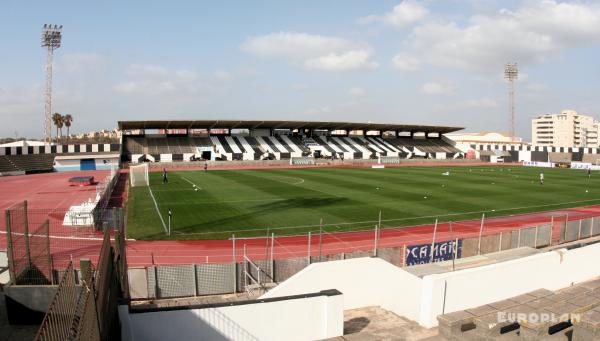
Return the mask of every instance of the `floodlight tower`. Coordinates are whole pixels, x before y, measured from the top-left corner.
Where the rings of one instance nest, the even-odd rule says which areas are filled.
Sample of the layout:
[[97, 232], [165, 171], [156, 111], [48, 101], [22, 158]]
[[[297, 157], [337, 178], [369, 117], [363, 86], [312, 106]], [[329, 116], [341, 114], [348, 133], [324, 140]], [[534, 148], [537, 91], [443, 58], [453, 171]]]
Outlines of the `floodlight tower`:
[[46, 142], [51, 143], [52, 113], [52, 71], [54, 50], [61, 47], [62, 29], [62, 25], [56, 25], [44, 24], [41, 39], [41, 47], [46, 48], [47, 50], [46, 75], [45, 109], [44, 118], [44, 133]]
[[516, 61], [515, 63], [506, 63], [504, 71], [505, 78], [509, 83], [509, 103], [510, 125], [510, 135], [511, 141], [515, 141], [515, 82], [518, 78], [518, 69]]

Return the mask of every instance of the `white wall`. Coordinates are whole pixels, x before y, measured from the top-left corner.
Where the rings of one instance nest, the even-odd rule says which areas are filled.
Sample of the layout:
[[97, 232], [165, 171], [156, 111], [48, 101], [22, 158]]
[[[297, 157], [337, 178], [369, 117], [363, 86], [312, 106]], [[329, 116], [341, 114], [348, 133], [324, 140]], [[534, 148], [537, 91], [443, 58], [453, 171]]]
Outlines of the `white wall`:
[[304, 298], [294, 298], [270, 302], [261, 302], [212, 308], [176, 310], [139, 313], [129, 313], [126, 306], [120, 307], [119, 312], [122, 328], [122, 340], [238, 340], [250, 341], [259, 340], [314, 340], [341, 336], [343, 332], [343, 296], [339, 294], [330, 296], [322, 295]]
[[294, 295], [309, 292], [316, 292], [328, 289], [336, 289], [344, 294], [344, 309], [350, 309], [368, 306], [378, 305], [386, 309], [414, 320], [418, 320], [420, 311], [421, 279], [379, 258], [371, 258], [365, 257], [352, 259], [311, 264], [307, 267], [265, 294], [260, 298], [268, 298]]
[[[512, 297], [541, 288], [556, 290], [587, 280], [600, 275], [600, 269], [590, 264], [590, 260], [600, 258], [600, 243], [571, 250], [562, 249], [554, 251], [486, 266], [441, 274], [426, 276], [423, 284], [431, 287], [431, 302], [424, 296], [420, 324], [427, 326], [437, 326], [436, 316], [444, 311], [445, 313], [461, 310]], [[445, 309], [443, 306], [444, 297], [444, 281], [446, 285]]]
[[344, 309], [348, 309], [378, 305], [397, 314], [411, 319], [428, 328], [437, 326], [437, 315], [466, 309], [512, 297], [542, 288], [557, 290], [600, 275], [600, 268], [593, 266], [593, 260], [600, 258], [600, 243], [571, 250], [562, 249], [489, 265], [439, 274], [425, 276], [421, 279], [378, 258], [361, 258], [312, 264], [265, 294], [262, 298], [294, 295], [326, 289], [336, 289], [344, 293]]

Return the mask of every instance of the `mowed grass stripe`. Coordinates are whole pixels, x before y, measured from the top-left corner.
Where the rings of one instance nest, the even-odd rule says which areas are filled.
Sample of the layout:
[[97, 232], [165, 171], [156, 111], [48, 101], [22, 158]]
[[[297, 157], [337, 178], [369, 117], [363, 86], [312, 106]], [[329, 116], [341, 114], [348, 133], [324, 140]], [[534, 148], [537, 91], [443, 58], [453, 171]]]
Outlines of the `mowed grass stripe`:
[[[600, 192], [595, 190], [600, 184], [600, 174], [596, 173], [589, 181], [585, 171], [558, 169], [543, 169], [547, 184], [540, 186], [538, 180], [540, 169], [521, 167], [405, 167], [380, 169], [357, 168], [353, 169], [310, 169], [190, 172], [172, 173], [169, 184], [163, 186], [160, 173], [151, 173], [151, 185], [161, 209], [173, 208], [174, 214], [173, 238], [187, 239], [206, 238], [225, 238], [231, 236], [218, 231], [237, 231], [317, 224], [322, 217], [327, 224], [342, 224], [356, 222], [374, 222], [381, 209], [384, 220], [404, 219], [385, 223], [384, 227], [433, 222], [432, 218], [407, 220], [411, 218], [459, 213], [498, 210], [497, 214], [490, 212], [488, 216], [536, 211], [530, 206], [537, 206], [539, 210], [578, 206], [570, 202], [600, 198]], [[139, 188], [133, 188], [128, 205], [128, 237], [143, 239], [161, 239], [165, 237], [155, 212], [151, 212], [152, 203]], [[360, 227], [367, 228], [370, 223], [339, 226], [340, 230]], [[473, 214], [456, 216], [451, 219], [464, 219], [477, 217]], [[203, 189], [197, 192], [182, 176]], [[499, 213], [502, 209], [526, 207], [512, 212]], [[307, 232], [301, 228], [287, 231], [291, 233]], [[251, 231], [248, 236], [265, 234]], [[451, 176], [442, 176], [449, 169]], [[236, 232], [236, 236], [243, 236], [244, 232]]]

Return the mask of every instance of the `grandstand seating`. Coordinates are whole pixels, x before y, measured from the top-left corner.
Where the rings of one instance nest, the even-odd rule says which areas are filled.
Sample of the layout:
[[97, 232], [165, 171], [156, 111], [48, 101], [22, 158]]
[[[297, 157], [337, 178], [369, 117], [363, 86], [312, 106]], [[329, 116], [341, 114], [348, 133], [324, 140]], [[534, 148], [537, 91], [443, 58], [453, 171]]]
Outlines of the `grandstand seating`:
[[23, 171], [29, 173], [52, 171], [55, 154], [27, 154], [25, 155], [9, 155], [0, 157], [0, 172], [8, 172]]
[[587, 163], [596, 164], [599, 159], [600, 161], [600, 154], [583, 154], [582, 161], [583, 162]]
[[386, 141], [398, 147], [405, 147], [412, 151], [416, 148], [419, 151], [426, 153], [435, 153], [439, 152], [450, 153], [456, 153], [460, 152], [460, 150], [441, 139], [421, 139], [401, 138], [396, 139], [386, 139]]
[[0, 156], [0, 173], [9, 172], [17, 172], [21, 170], [17, 167], [17, 166], [12, 163], [10, 158], [6, 156]]
[[178, 155], [197, 152], [197, 147], [213, 147], [218, 157], [223, 156], [228, 159], [256, 160], [267, 157], [278, 159], [287, 159], [291, 157], [310, 156], [316, 151], [320, 151], [321, 155], [326, 157], [343, 155], [348, 158], [368, 159], [380, 156], [397, 156], [404, 158], [414, 155], [424, 157], [434, 153], [461, 153], [459, 150], [443, 139], [384, 138], [377, 136], [325, 136], [305, 137], [290, 135], [268, 136], [237, 136], [216, 135], [207, 137], [126, 136], [125, 141], [125, 154], [129, 156], [133, 154], [147, 154], [157, 157], [162, 154]]
[[570, 163], [572, 160], [572, 154], [570, 153], [560, 153], [552, 152], [548, 153], [549, 162], [562, 163]]
[[166, 154], [177, 154], [196, 153], [196, 147], [202, 146], [209, 147], [213, 145], [209, 138], [201, 137], [142, 137], [137, 136], [133, 137], [125, 137], [125, 152], [128, 154], [149, 154], [153, 155]]

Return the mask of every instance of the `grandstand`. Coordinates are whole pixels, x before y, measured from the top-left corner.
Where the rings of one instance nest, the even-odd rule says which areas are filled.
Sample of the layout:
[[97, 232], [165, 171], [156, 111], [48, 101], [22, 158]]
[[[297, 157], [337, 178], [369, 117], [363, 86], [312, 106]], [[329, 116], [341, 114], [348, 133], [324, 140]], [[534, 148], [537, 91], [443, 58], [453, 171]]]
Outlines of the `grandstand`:
[[[303, 157], [331, 159], [376, 159], [381, 156], [392, 156], [406, 159], [415, 158], [450, 159], [461, 155], [461, 151], [444, 138], [442, 134], [463, 129], [455, 127], [338, 122], [277, 121], [204, 121], [121, 121], [118, 126], [123, 132], [123, 160], [135, 163], [145, 160], [157, 162], [204, 160], [286, 160]], [[163, 134], [151, 134], [153, 130], [160, 130]]]
[[25, 146], [16, 146], [0, 147], [0, 175], [6, 175], [27, 174], [71, 170], [102, 169], [106, 170], [110, 169], [111, 165], [118, 163], [119, 152], [121, 148], [121, 144], [66, 144], [62, 145], [49, 144], [45, 145]]

